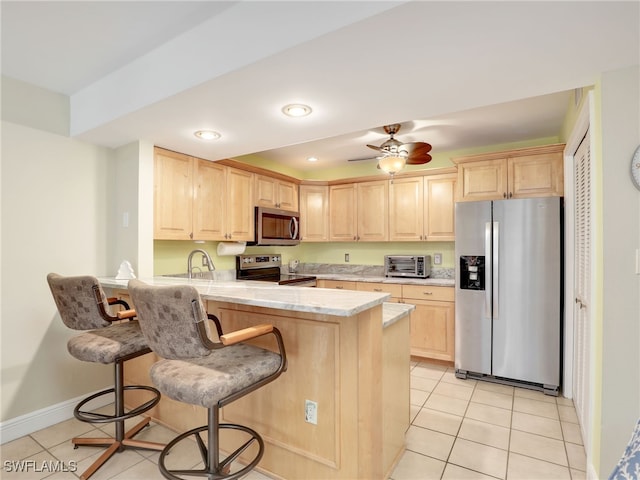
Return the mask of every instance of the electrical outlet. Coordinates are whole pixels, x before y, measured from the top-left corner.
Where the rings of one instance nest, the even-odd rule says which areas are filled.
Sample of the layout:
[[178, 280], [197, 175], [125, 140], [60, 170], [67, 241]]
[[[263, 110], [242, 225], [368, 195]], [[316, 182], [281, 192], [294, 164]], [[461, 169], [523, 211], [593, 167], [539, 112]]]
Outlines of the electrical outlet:
[[317, 425], [317, 421], [318, 407], [316, 402], [309, 400], [305, 400], [305, 421], [312, 424]]
[[344, 257], [344, 261], [347, 263], [350, 262], [350, 257], [349, 253], [345, 253]]
[[434, 264], [437, 265], [441, 265], [442, 263], [442, 254], [440, 253], [435, 253], [434, 256]]

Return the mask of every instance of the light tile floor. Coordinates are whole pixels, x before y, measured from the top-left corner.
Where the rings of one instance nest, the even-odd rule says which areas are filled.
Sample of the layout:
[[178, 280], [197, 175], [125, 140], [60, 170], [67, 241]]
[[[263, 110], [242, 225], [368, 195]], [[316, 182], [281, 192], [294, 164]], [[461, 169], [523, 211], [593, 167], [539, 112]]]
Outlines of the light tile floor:
[[586, 479], [586, 459], [577, 418], [572, 401], [562, 397], [547, 396], [540, 392], [481, 381], [456, 379], [452, 368], [428, 363], [411, 362], [411, 424], [406, 439], [407, 450], [391, 475], [392, 480], [464, 479], [545, 480], [565, 479], [570, 480]]
[[[411, 424], [406, 437], [407, 450], [391, 475], [392, 480], [460, 479], [551, 480], [561, 479], [574, 480], [585, 479], [585, 454], [574, 408], [571, 400], [546, 396], [539, 392], [490, 383], [456, 379], [452, 369], [433, 364], [411, 362]], [[113, 433], [113, 427], [104, 426], [100, 428], [71, 419], [0, 446], [1, 463], [0, 478], [23, 480], [49, 479], [54, 480], [76, 479], [103, 451], [99, 448], [81, 447], [74, 450], [69, 440], [75, 436], [102, 436]], [[92, 480], [163, 480], [157, 466], [158, 451], [129, 450], [117, 454], [92, 476]], [[175, 432], [153, 423], [135, 438], [165, 443], [175, 436]], [[172, 454], [173, 460], [195, 465], [198, 461], [196, 450], [180, 445]], [[29, 471], [8, 471], [6, 462], [16, 467], [19, 460], [33, 461], [21, 465]], [[254, 471], [244, 478], [248, 480], [269, 480], [266, 476]], [[70, 470], [75, 461], [77, 472], [61, 472], [60, 461]]]

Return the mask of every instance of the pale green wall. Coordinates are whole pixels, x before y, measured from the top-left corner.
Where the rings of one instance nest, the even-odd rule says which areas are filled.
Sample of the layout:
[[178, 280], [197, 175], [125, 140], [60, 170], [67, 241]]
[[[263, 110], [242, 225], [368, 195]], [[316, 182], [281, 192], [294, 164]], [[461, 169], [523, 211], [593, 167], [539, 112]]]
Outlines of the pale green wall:
[[[326, 243], [303, 243], [297, 246], [273, 247], [246, 247], [246, 253], [281, 253], [283, 265], [291, 259], [298, 259], [303, 262], [314, 263], [346, 264], [344, 260], [344, 253], [350, 253], [350, 265], [383, 265], [383, 257], [387, 254], [428, 254], [441, 253], [443, 257], [443, 264], [439, 267], [454, 268], [454, 242], [362, 242], [356, 243], [336, 242]], [[155, 274], [160, 275], [187, 272], [187, 257], [193, 249], [202, 248], [210, 254], [217, 270], [226, 270], [235, 269], [235, 256], [217, 256], [216, 250], [218, 242], [197, 243], [188, 241], [154, 241], [155, 257]]]

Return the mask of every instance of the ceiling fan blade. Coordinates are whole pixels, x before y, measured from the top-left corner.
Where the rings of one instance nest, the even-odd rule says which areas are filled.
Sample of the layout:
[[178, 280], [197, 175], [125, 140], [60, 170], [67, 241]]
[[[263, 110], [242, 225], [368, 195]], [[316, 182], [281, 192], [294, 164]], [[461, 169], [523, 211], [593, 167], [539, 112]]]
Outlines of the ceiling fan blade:
[[411, 165], [418, 165], [425, 164], [431, 161], [432, 160], [432, 156], [430, 154], [426, 153], [427, 154], [417, 155], [411, 156], [407, 159], [406, 164]]
[[346, 161], [352, 162], [363, 161], [370, 160], [374, 160], [378, 158], [376, 157], [362, 157], [364, 158], [359, 158], [349, 159]]
[[432, 147], [431, 145], [425, 142], [410, 142], [400, 145], [399, 149], [407, 152], [410, 156], [414, 154], [414, 152], [417, 154], [425, 154], [431, 151]]
[[383, 148], [378, 146], [367, 144], [366, 146], [377, 151], [381, 152], [385, 152], [387, 151]]

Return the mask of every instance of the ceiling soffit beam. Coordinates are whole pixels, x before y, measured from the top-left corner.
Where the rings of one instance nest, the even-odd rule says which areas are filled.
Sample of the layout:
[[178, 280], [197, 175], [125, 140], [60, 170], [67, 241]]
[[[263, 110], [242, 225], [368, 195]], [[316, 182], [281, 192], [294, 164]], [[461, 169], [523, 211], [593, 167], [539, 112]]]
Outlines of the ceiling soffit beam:
[[75, 136], [210, 80], [292, 47], [364, 19], [384, 12], [406, 2], [404, 1], [388, 2], [239, 2], [217, 15], [71, 96], [70, 101], [71, 119], [70, 132]]

